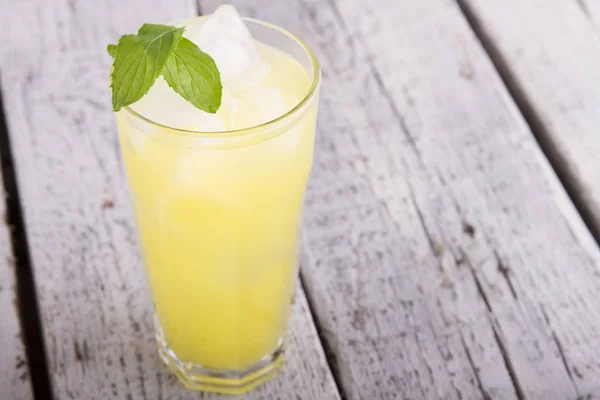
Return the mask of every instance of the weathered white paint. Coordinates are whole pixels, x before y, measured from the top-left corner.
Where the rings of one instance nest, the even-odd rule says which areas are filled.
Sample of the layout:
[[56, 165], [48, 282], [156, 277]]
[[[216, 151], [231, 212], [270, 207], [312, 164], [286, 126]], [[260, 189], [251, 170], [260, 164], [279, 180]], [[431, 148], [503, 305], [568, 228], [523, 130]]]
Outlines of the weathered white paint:
[[[563, 399], [600, 395], [600, 366], [594, 349], [600, 348], [600, 311], [595, 301], [600, 285], [600, 252], [549, 165], [486, 54], [453, 0], [360, 1], [356, 0], [304, 0], [271, 2], [268, 6], [257, 0], [234, 0], [243, 14], [266, 19], [291, 29], [314, 46], [322, 61], [323, 79], [316, 160], [308, 198], [304, 280], [348, 399], [428, 398]], [[202, 0], [202, 10], [212, 11], [220, 1]]]
[[17, 293], [15, 271], [15, 264], [10, 244], [9, 227], [6, 221], [5, 195], [1, 173], [0, 176], [0, 299], [0, 398], [19, 400], [28, 400], [33, 399], [29, 374], [22, 333], [18, 317]]
[[[546, 0], [492, 2], [480, 0], [464, 0], [463, 7], [475, 25], [480, 37], [504, 76], [521, 108], [530, 121], [538, 139], [548, 154], [596, 237], [600, 238], [600, 188], [596, 174], [600, 164], [600, 115], [597, 110], [600, 103], [600, 44], [597, 27], [599, 6], [596, 1], [574, 1]], [[545, 319], [552, 329], [563, 360], [579, 396], [600, 396], [600, 363], [591, 350], [599, 346], [598, 308], [594, 301], [598, 288], [598, 263], [595, 246], [582, 236], [566, 215], [564, 227], [553, 228], [569, 235], [589, 249], [587, 258], [563, 249], [554, 262], [563, 264], [560, 270], [545, 269], [544, 274], [548, 279], [542, 279], [538, 271], [528, 273], [530, 282], [537, 290], [529, 289], [527, 294], [545, 308]], [[548, 232], [547, 223], [536, 227], [536, 235], [544, 234], [553, 246], [558, 247], [555, 233]], [[544, 297], [550, 298], [553, 308], [544, 303]], [[541, 247], [535, 253], [536, 258], [540, 258], [539, 252], [546, 247]], [[540, 209], [535, 209], [540, 216], [544, 215]]]
[[[135, 31], [144, 22], [163, 23], [192, 15], [196, 11], [192, 1], [144, 0], [55, 1], [30, 0], [5, 3], [0, 14], [0, 77], [30, 247], [41, 311], [55, 399], [181, 399], [214, 398], [185, 391], [158, 361], [153, 338], [151, 303], [139, 258], [125, 181], [120, 161], [113, 117], [110, 111], [108, 81], [110, 59], [106, 53], [106, 44], [115, 41], [121, 34]], [[302, 292], [298, 291], [290, 331], [288, 363], [284, 375], [253, 392], [247, 399], [339, 399]]]
[[497, 2], [481, 0], [463, 0], [464, 8], [471, 14], [486, 45], [503, 74], [523, 111], [530, 121], [537, 136], [596, 236], [600, 239], [600, 187], [597, 183], [597, 172], [600, 165], [600, 137], [597, 130], [600, 125], [600, 115], [597, 111], [600, 103], [600, 39], [597, 23], [600, 16], [600, 2], [580, 0], [535, 0], [524, 2], [517, 0]]

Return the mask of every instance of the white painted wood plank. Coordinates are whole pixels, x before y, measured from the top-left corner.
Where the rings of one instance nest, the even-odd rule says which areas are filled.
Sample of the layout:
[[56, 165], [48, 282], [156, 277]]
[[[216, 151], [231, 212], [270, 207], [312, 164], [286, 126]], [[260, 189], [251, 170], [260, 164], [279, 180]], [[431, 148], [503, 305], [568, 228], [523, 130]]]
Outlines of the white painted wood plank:
[[[110, 60], [104, 47], [123, 33], [135, 31], [144, 22], [166, 22], [190, 16], [195, 10], [192, 0], [174, 2], [165, 0], [89, 1], [84, 2], [32, 0], [6, 3], [0, 15], [0, 68], [9, 128], [38, 292], [55, 399], [178, 399], [217, 398], [185, 391], [158, 361], [153, 337], [151, 302], [137, 250], [137, 245], [110, 103], [107, 80]], [[299, 290], [291, 324], [287, 367], [283, 375], [250, 394], [247, 399], [287, 399], [291, 396], [304, 399], [339, 399], [303, 295]]]
[[[364, 2], [357, 0], [303, 0], [270, 3], [268, 7], [258, 0], [234, 0], [243, 12], [290, 28], [318, 49], [324, 72], [316, 158], [308, 198], [304, 280], [334, 359], [348, 399], [424, 398], [565, 399], [600, 395], [600, 367], [594, 349], [600, 348], [600, 312], [594, 299], [600, 288], [600, 252], [552, 170], [491, 63], [453, 0], [417, 0]], [[220, 1], [202, 0], [202, 7], [210, 12]]]
[[[600, 185], [598, 185], [597, 172], [600, 167], [600, 138], [598, 134], [600, 95], [600, 45], [597, 28], [599, 6], [597, 1], [512, 1], [492, 2], [481, 0], [464, 0], [463, 7], [474, 23], [480, 36], [507, 80], [523, 111], [529, 118], [540, 142], [544, 147], [596, 237], [600, 239]], [[597, 319], [597, 308], [589, 304], [597, 292], [596, 285], [580, 276], [581, 269], [588, 264], [595, 265], [594, 277], [598, 275], [597, 261], [577, 257], [569, 260], [565, 255], [562, 260], [565, 266], [562, 279], [571, 281], [573, 294], [563, 297], [555, 292], [555, 310], [545, 308], [546, 318], [553, 330], [563, 359], [580, 396], [600, 396], [600, 362], [590, 349], [598, 347], [598, 326], [590, 320]]]
[[463, 0], [465, 10], [472, 15], [486, 43], [516, 96], [521, 107], [530, 120], [539, 139], [583, 214], [595, 235], [600, 239], [600, 187], [597, 183], [597, 172], [600, 167], [600, 137], [598, 130], [600, 115], [597, 111], [600, 104], [600, 39], [596, 25], [600, 17], [600, 2], [579, 0], [535, 0], [524, 2], [517, 0], [494, 2], [482, 0]]
[[15, 264], [10, 243], [9, 228], [7, 223], [3, 181], [0, 173], [0, 299], [0, 390], [1, 398], [20, 400], [28, 400], [33, 398], [28, 366], [18, 314], [16, 278], [15, 271]]

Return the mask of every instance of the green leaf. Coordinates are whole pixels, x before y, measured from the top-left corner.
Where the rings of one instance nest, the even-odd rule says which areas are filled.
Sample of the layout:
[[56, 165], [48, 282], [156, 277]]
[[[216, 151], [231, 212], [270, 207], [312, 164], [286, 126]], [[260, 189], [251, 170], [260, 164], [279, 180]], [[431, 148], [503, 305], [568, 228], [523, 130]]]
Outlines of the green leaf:
[[115, 58], [117, 53], [117, 46], [113, 44], [109, 44], [107, 47], [107, 51], [112, 58]]
[[182, 38], [172, 55], [167, 61], [163, 70], [163, 76], [170, 87], [196, 107], [204, 111], [211, 113], [216, 113], [221, 104], [222, 90], [222, 86], [220, 74], [214, 61], [210, 56], [199, 49], [197, 45], [185, 38]]
[[[119, 40], [117, 47], [111, 75], [112, 103], [114, 111], [118, 111], [123, 107], [135, 102], [148, 92], [161, 72], [167, 60], [180, 41], [184, 29], [166, 25], [143, 24], [137, 35], [123, 35]], [[111, 46], [106, 49], [111, 52]]]

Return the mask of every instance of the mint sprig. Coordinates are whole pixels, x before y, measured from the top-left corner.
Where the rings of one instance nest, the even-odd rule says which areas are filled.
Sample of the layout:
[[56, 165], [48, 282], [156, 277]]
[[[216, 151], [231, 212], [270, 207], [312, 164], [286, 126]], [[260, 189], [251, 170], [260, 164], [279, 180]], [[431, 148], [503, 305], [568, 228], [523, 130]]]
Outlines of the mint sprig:
[[171, 88], [196, 107], [210, 113], [216, 113], [221, 104], [222, 88], [220, 74], [214, 61], [209, 55], [201, 51], [197, 45], [182, 36], [184, 29], [166, 25], [143, 24], [136, 35], [122, 35], [117, 45], [109, 44], [106, 49], [114, 59], [111, 75], [112, 99], [113, 110], [118, 111], [122, 108], [135, 102], [147, 93], [161, 73]]

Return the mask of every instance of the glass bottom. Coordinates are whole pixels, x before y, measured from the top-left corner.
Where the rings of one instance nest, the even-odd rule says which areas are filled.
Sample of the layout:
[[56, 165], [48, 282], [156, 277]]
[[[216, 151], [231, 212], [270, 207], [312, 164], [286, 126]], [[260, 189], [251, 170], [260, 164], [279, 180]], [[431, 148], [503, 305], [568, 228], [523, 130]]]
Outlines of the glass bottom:
[[222, 394], [237, 395], [245, 393], [274, 377], [284, 365], [284, 350], [283, 342], [281, 338], [275, 351], [259, 360], [254, 364], [243, 370], [218, 370], [209, 368], [196, 364], [182, 361], [172, 349], [167, 345], [160, 325], [156, 322], [156, 340], [159, 354], [162, 360], [188, 390], [211, 392]]

